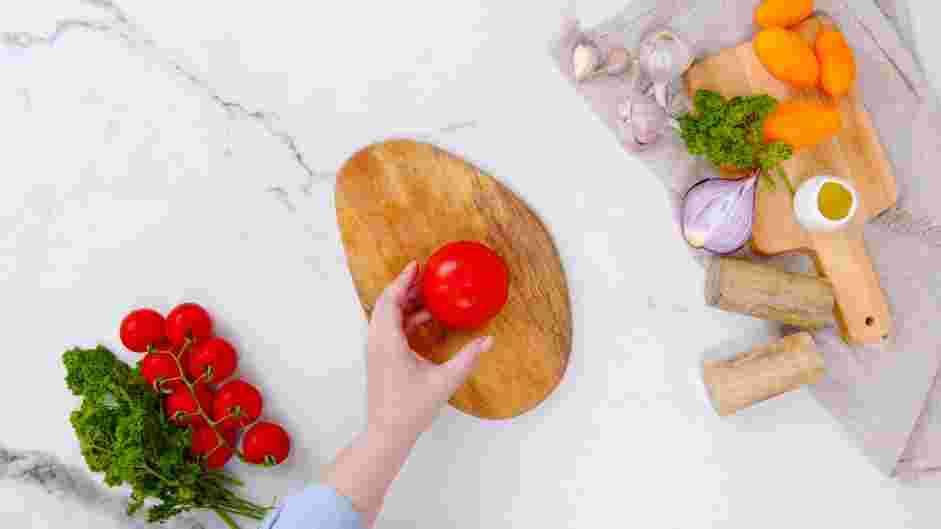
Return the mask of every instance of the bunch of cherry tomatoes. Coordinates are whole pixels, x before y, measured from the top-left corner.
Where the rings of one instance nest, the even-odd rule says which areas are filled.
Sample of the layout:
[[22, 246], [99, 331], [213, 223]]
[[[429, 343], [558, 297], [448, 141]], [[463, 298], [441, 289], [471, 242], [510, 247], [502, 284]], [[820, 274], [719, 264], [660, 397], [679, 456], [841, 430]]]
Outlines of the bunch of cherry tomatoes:
[[[290, 452], [290, 438], [282, 427], [271, 422], [259, 421], [264, 400], [256, 387], [240, 379], [227, 380], [236, 372], [238, 360], [235, 348], [224, 339], [213, 335], [213, 324], [209, 313], [197, 303], [183, 303], [170, 311], [166, 318], [153, 309], [137, 309], [128, 314], [121, 322], [120, 339], [128, 349], [145, 355], [138, 363], [142, 377], [162, 396], [166, 416], [178, 425], [190, 427], [192, 435], [191, 454], [211, 469], [221, 468], [236, 454], [247, 463], [270, 466], [282, 463]], [[238, 435], [242, 429], [241, 450], [237, 449]]]

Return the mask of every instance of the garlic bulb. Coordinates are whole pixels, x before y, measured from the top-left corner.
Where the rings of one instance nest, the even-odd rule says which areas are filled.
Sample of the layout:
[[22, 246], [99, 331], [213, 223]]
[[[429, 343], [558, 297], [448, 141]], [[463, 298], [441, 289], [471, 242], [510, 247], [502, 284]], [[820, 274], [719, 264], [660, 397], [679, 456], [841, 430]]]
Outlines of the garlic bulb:
[[622, 141], [627, 148], [633, 151], [641, 151], [653, 145], [658, 140], [669, 125], [670, 118], [665, 109], [658, 105], [656, 101], [650, 96], [635, 92], [629, 99], [618, 106], [618, 113], [620, 121]]
[[601, 55], [600, 51], [596, 45], [586, 41], [576, 44], [574, 49], [572, 60], [574, 77], [576, 82], [581, 82], [587, 79], [594, 74], [597, 70], [601, 61]]
[[656, 29], [646, 34], [641, 40], [639, 51], [639, 60], [641, 68], [654, 84], [654, 92], [656, 100], [662, 107], [666, 108], [670, 105], [669, 98], [672, 83], [684, 73], [692, 64], [694, 57], [691, 47], [675, 33], [667, 29]]
[[742, 180], [728, 180], [717, 178], [704, 180], [691, 187], [684, 198], [682, 216], [682, 227], [684, 237], [691, 246], [704, 249], [715, 254], [730, 254], [742, 248], [751, 236], [754, 216], [757, 174]]

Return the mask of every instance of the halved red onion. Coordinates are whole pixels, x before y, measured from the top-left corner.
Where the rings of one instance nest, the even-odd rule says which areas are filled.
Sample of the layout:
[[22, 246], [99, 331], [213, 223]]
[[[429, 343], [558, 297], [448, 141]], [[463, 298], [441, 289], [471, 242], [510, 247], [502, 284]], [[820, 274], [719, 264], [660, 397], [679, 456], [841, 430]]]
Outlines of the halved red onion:
[[682, 218], [682, 228], [684, 237], [691, 246], [721, 255], [733, 253], [742, 248], [751, 237], [754, 215], [756, 192], [757, 174], [741, 180], [729, 180], [718, 178], [712, 178], [701, 181], [690, 188], [684, 196]]

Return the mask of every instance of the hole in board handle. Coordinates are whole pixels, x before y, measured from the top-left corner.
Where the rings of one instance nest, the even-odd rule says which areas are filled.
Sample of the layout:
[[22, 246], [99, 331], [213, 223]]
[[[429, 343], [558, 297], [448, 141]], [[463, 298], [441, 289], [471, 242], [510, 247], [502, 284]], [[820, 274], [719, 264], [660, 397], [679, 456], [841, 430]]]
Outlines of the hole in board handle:
[[865, 323], [866, 325], [872, 327], [875, 322], [874, 318], [871, 316], [870, 316], [865, 319]]

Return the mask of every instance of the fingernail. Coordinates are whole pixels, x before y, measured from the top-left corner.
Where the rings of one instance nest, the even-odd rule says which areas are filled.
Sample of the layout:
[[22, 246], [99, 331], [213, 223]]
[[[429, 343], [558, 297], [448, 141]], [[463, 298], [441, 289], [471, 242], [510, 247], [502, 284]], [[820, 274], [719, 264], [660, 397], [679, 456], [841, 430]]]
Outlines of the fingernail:
[[413, 260], [408, 263], [405, 268], [401, 271], [400, 276], [400, 277], [404, 277], [410, 275], [412, 272], [416, 263], [417, 262]]

